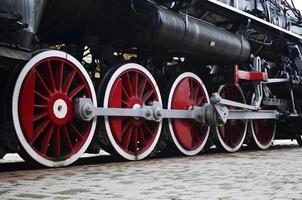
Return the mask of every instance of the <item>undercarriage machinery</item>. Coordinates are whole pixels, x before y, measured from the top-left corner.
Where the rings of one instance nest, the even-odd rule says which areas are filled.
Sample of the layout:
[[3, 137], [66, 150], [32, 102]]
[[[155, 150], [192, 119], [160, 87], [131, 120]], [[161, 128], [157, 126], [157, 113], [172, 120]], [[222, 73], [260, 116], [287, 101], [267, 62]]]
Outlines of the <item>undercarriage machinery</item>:
[[50, 167], [66, 166], [74, 162], [84, 153], [97, 153], [102, 149], [113, 155], [129, 160], [139, 160], [159, 154], [172, 154], [195, 155], [214, 145], [222, 151], [236, 152], [244, 145], [251, 148], [268, 149], [275, 139], [296, 139], [302, 146], [302, 128], [301, 124], [302, 110], [302, 20], [300, 11], [296, 8], [293, 1], [285, 0], [107, 0], [91, 0], [87, 1], [73, 0], [0, 0], [0, 117], [0, 158], [9, 153], [19, 153], [25, 160]]

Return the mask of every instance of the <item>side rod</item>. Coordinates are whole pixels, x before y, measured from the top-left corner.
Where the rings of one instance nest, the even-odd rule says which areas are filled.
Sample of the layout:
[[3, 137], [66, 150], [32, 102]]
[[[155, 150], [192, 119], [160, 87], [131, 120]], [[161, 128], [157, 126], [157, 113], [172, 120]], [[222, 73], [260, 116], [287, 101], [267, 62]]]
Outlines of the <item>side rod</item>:
[[264, 119], [278, 119], [279, 113], [275, 110], [262, 110], [258, 111], [244, 110], [229, 110], [226, 106], [218, 104], [207, 104], [198, 107], [194, 107], [190, 110], [186, 110], [162, 109], [160, 102], [153, 102], [147, 106], [145, 105], [131, 109], [127, 108], [110, 108], [94, 107], [91, 99], [85, 98], [78, 98], [75, 103], [75, 113], [78, 118], [87, 121], [89, 121], [98, 116], [108, 117], [112, 116], [121, 117], [133, 117], [138, 119], [143, 118], [147, 120], [156, 121], [161, 121], [165, 118], [172, 119], [187, 119], [194, 120], [202, 124], [213, 125], [225, 124], [227, 120], [241, 120]]

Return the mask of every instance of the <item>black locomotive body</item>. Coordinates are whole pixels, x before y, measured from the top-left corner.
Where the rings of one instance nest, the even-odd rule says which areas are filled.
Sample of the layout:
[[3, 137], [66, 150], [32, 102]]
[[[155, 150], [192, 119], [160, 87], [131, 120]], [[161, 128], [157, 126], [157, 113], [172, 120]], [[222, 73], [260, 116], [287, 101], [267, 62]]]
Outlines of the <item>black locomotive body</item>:
[[51, 167], [66, 166], [77, 160], [84, 152], [97, 153], [102, 149], [112, 154], [130, 160], [139, 160], [151, 155], [170, 153], [179, 153], [187, 155], [194, 155], [213, 145], [226, 152], [234, 152], [246, 145], [263, 149], [269, 148], [275, 139], [296, 139], [301, 145], [302, 89], [302, 21], [301, 14], [292, 1], [281, 0], [89, 0], [85, 2], [78, 0], [0, 0], [0, 91], [4, 94], [0, 96], [0, 156], [13, 152], [18, 153], [27, 160]]

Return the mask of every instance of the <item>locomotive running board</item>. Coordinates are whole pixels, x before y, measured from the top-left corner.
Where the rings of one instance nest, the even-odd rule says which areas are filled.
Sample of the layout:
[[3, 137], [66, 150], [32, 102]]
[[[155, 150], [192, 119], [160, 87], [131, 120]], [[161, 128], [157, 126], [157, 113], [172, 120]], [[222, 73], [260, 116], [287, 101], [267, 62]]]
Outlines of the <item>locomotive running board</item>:
[[243, 22], [241, 21], [245, 19], [248, 24], [249, 22], [253, 26], [265, 31], [270, 34], [271, 34], [280, 38], [282, 38], [294, 43], [302, 43], [302, 37], [299, 35], [284, 29], [280, 27], [263, 20], [246, 12], [242, 11], [238, 9], [216, 0], [208, 0], [206, 1], [201, 1], [201, 4], [205, 7], [206, 7], [208, 11], [211, 11], [222, 16], [234, 18], [234, 20], [238, 20], [238, 22]]
[[227, 122], [227, 120], [233, 120], [238, 119], [242, 120], [265, 119], [278, 119], [279, 113], [275, 110], [262, 110], [258, 111], [242, 110], [230, 110], [225, 106], [221, 104], [206, 104], [200, 107], [195, 107], [190, 110], [176, 110], [162, 109], [160, 102], [152, 102], [151, 105], [145, 105], [140, 107], [136, 107], [132, 109], [126, 108], [107, 108], [95, 107], [92, 102], [90, 98], [76, 98], [74, 109], [75, 109], [75, 115], [80, 119], [85, 121], [89, 121], [98, 116], [109, 117], [109, 116], [142, 118], [153, 121], [161, 121], [165, 118], [174, 119], [192, 119], [202, 124], [209, 125], [214, 125], [212, 126], [223, 124]]

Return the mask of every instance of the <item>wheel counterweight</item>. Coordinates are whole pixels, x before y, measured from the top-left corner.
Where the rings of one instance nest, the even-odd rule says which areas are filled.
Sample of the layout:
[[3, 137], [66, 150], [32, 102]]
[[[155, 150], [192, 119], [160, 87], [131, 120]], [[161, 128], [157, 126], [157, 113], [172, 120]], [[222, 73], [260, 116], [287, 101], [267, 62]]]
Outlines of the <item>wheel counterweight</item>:
[[[214, 129], [216, 137], [215, 139], [215, 143], [218, 148], [228, 152], [234, 152], [238, 150], [242, 145], [245, 139], [247, 130], [247, 121], [239, 120], [228, 120], [227, 123], [221, 126], [218, 126]], [[218, 92], [222, 98], [234, 101], [241, 103], [246, 103], [244, 95], [239, 85], [235, 84], [228, 84], [220, 86]], [[233, 109], [233, 108], [229, 106], [229, 109]]]
[[[157, 85], [151, 74], [143, 67], [137, 64], [131, 63], [119, 67], [115, 70], [110, 78], [103, 83], [103, 86], [106, 87], [105, 92], [98, 96], [100, 98], [104, 98], [103, 103], [104, 108], [124, 108], [137, 109], [144, 105], [148, 105], [154, 101], [158, 101], [162, 105], [161, 95]], [[104, 120], [106, 135], [115, 152], [116, 153], [126, 159], [131, 160], [140, 160], [146, 157], [152, 152], [156, 145], [160, 135], [162, 126], [162, 122], [149, 121], [141, 118], [129, 117], [105, 117]]]
[[[190, 72], [186, 72], [178, 76], [175, 80], [170, 90], [167, 107], [168, 109], [189, 110], [194, 108], [194, 106], [201, 106], [209, 102], [208, 94], [205, 86], [200, 78], [196, 75]], [[172, 137], [174, 143], [179, 151], [185, 155], [194, 155], [198, 153], [202, 150], [205, 145], [209, 135], [210, 130], [210, 126], [203, 126], [199, 123], [195, 121], [186, 119], [169, 119], [168, 122], [169, 127], [169, 131]]]
[[37, 55], [28, 62], [19, 74], [14, 90], [13, 97], [12, 111], [14, 124], [17, 136], [21, 144], [22, 154], [24, 154], [40, 164], [51, 167], [66, 166], [77, 160], [85, 151], [90, 143], [96, 127], [96, 119], [90, 122], [78, 121], [74, 118], [73, 105], [75, 98], [85, 96], [92, 99], [94, 105], [97, 106], [95, 91], [89, 76], [83, 66], [73, 57], [63, 52], [51, 50]]

